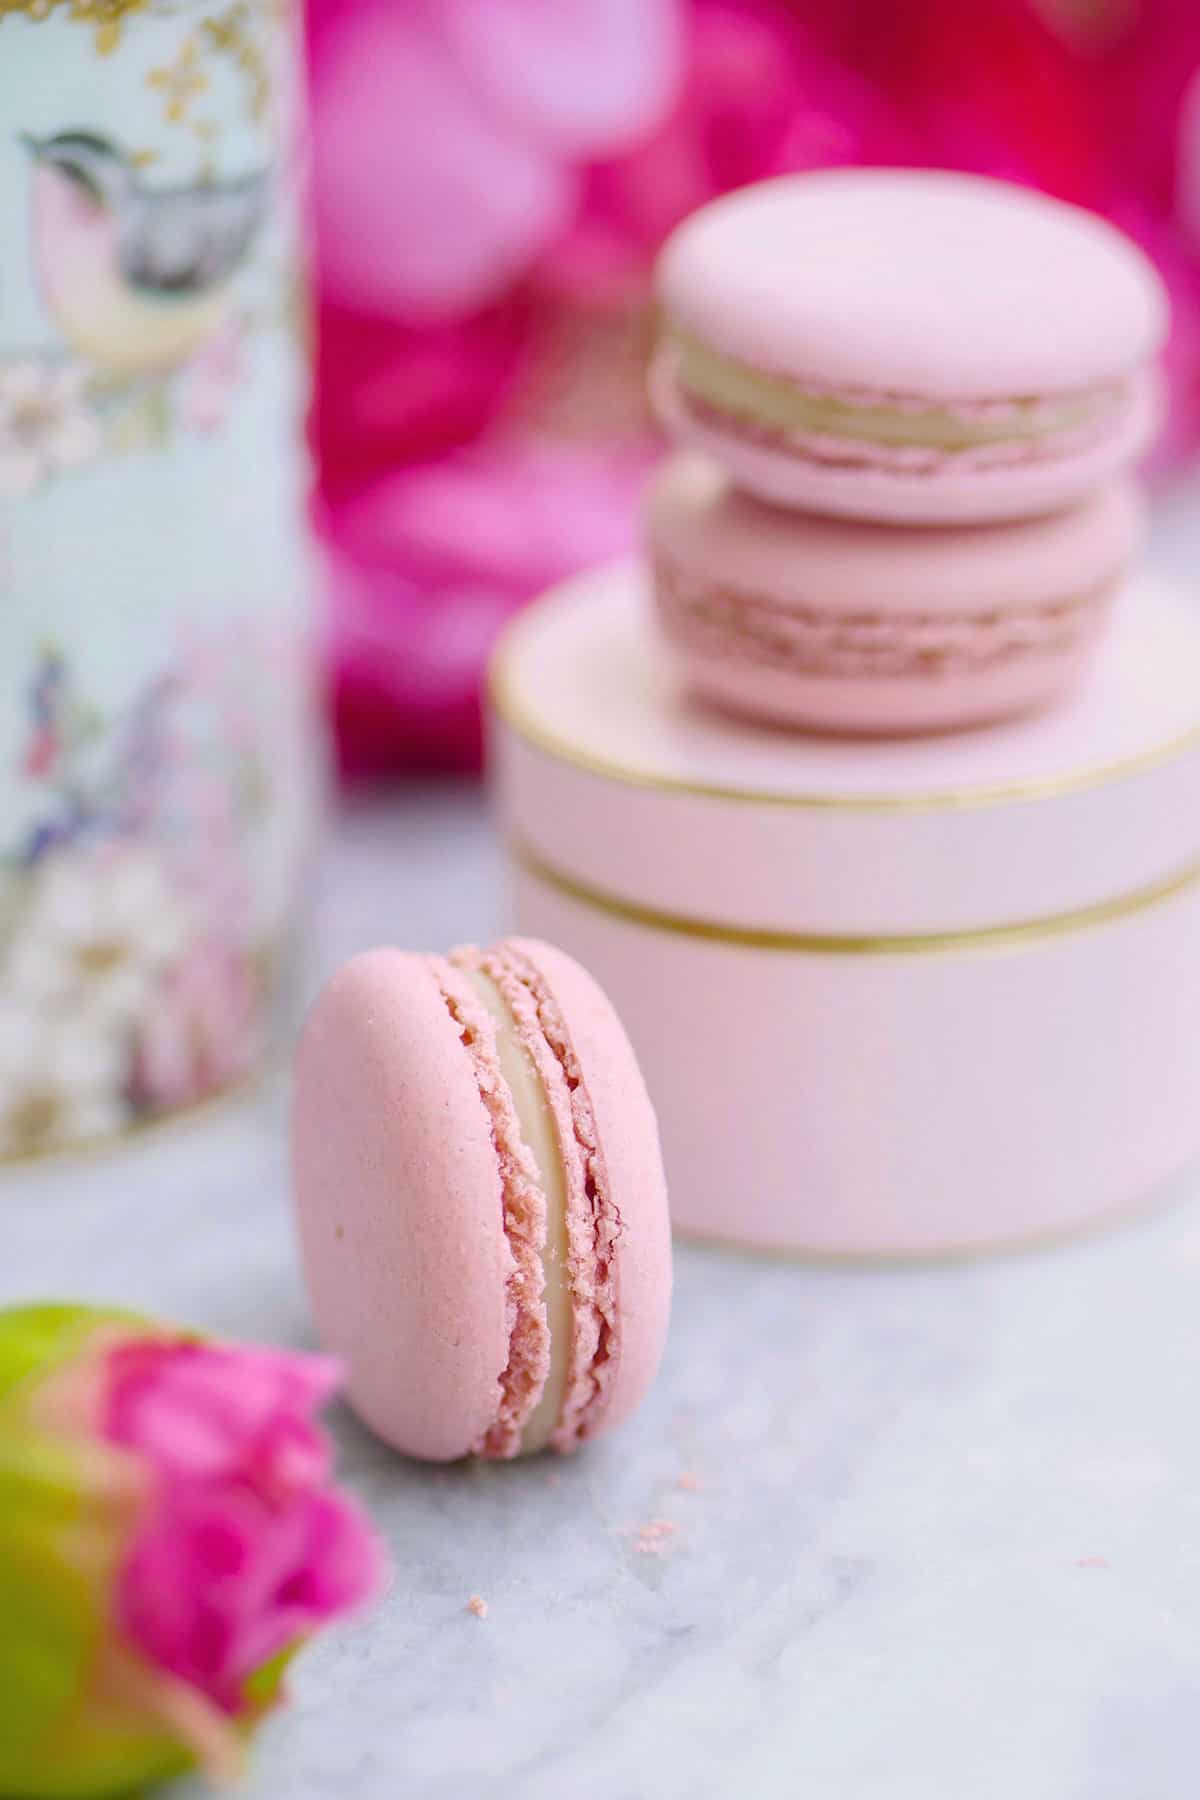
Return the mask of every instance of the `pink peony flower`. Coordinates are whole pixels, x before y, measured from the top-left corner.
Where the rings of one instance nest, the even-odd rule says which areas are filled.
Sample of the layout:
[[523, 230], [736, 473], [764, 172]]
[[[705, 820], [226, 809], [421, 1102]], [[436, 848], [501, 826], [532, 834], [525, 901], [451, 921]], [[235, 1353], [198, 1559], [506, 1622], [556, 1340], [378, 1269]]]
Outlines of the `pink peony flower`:
[[251, 1070], [260, 1050], [261, 1003], [255, 972], [248, 951], [205, 937], [190, 944], [182, 959], [164, 974], [153, 1006], [147, 1009], [140, 1028], [135, 1058], [134, 1088], [138, 1099], [157, 1109], [185, 1105], [230, 1085]]
[[245, 1739], [278, 1696], [285, 1664], [308, 1637], [366, 1602], [381, 1582], [381, 1550], [362, 1512], [333, 1484], [330, 1446], [314, 1419], [337, 1385], [338, 1367], [327, 1359], [256, 1346], [206, 1341], [117, 1313], [69, 1304], [0, 1310], [0, 1591], [5, 1595], [3, 1681], [0, 1685], [0, 1792], [33, 1796], [71, 1794], [84, 1800], [133, 1791], [200, 1761], [214, 1776], [235, 1773]]
[[152, 1473], [151, 1499], [118, 1577], [117, 1618], [123, 1634], [151, 1663], [199, 1691], [226, 1714], [237, 1714], [254, 1671], [366, 1598], [374, 1586], [377, 1558], [358, 1510], [329, 1487], [330, 1450], [312, 1415], [337, 1387], [338, 1369], [330, 1360], [256, 1348], [148, 1339], [115, 1346], [107, 1355], [100, 1436], [137, 1457]]

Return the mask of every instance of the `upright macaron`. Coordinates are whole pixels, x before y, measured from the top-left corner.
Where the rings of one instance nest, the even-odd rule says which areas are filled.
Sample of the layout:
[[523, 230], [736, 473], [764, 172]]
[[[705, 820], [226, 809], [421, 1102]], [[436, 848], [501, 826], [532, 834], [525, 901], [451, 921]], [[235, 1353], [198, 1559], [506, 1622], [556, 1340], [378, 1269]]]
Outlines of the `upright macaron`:
[[645, 532], [658, 618], [688, 686], [706, 699], [763, 721], [822, 731], [891, 734], [944, 730], [994, 721], [1052, 703], [1082, 674], [1103, 631], [1111, 603], [1142, 535], [1143, 511], [1132, 483], [1112, 482], [1072, 509], [1019, 522], [957, 527], [899, 527], [802, 514], [767, 505], [743, 493], [710, 460], [687, 453], [667, 461], [648, 491]]
[[670, 1310], [671, 1258], [665, 1182], [653, 1109], [622, 1025], [591, 977], [569, 957], [540, 942], [510, 938], [488, 949], [462, 948], [444, 957], [381, 949], [356, 956], [331, 979], [309, 1016], [297, 1056], [292, 1135], [294, 1191], [304, 1268], [317, 1324], [325, 1343], [346, 1362], [348, 1395], [365, 1422], [394, 1447], [421, 1458], [510, 1457], [548, 1447], [564, 1453], [615, 1425], [638, 1405], [657, 1372]]
[[769, 501], [831, 514], [919, 524], [1004, 519], [1063, 507], [1136, 459], [1152, 435], [1158, 412], [1155, 361], [1168, 325], [1166, 294], [1152, 265], [1128, 239], [1094, 215], [1024, 188], [979, 177], [934, 171], [847, 169], [785, 177], [735, 192], [694, 214], [667, 240], [657, 279], [663, 324], [650, 387], [662, 420], [677, 438], [708, 451], [745, 487]]

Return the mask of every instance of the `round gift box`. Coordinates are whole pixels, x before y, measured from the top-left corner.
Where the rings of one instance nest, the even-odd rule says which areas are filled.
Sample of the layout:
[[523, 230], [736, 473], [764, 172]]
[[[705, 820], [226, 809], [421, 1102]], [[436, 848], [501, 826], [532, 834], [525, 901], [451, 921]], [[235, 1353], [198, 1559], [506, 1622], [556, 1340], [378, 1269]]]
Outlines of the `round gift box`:
[[509, 632], [492, 666], [494, 778], [513, 873], [515, 924], [559, 944], [591, 968], [626, 1020], [660, 1116], [675, 1225], [687, 1232], [759, 1246], [823, 1253], [933, 1253], [1023, 1241], [1063, 1231], [1143, 1198], [1200, 1148], [1200, 614], [1189, 599], [1153, 576], [1129, 584], [1091, 677], [1064, 708], [989, 731], [887, 743], [802, 737], [732, 722], [683, 701], [658, 655], [643, 570], [624, 564], [578, 578], [531, 609]]

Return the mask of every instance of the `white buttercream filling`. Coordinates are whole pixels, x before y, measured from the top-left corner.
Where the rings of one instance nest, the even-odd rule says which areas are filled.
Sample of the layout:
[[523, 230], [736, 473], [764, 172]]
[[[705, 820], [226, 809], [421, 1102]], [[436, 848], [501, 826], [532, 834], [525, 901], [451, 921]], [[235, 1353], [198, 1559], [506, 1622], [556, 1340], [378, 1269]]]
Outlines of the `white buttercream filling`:
[[676, 357], [679, 385], [708, 407], [766, 430], [848, 438], [897, 447], [918, 446], [951, 452], [1018, 440], [1037, 440], [1087, 428], [1120, 403], [1121, 389], [1109, 388], [1050, 401], [1019, 398], [978, 409], [857, 402], [849, 396], [811, 392], [787, 378], [758, 371], [715, 352], [682, 333], [672, 332], [668, 338]]

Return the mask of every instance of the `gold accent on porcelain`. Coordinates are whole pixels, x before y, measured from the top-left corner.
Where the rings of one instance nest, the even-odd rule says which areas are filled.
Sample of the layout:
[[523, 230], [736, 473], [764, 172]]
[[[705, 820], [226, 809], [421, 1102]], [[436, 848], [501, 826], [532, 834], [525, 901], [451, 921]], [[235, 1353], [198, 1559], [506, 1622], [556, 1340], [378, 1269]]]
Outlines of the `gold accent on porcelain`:
[[230, 59], [245, 81], [250, 115], [257, 122], [267, 119], [271, 95], [271, 74], [267, 48], [254, 29], [265, 11], [263, 0], [233, 0], [223, 11], [201, 22], [199, 29], [212, 52]]
[[[223, 10], [195, 23], [211, 50], [231, 58], [248, 83], [250, 115], [259, 121], [266, 116], [270, 94], [270, 71], [267, 52], [255, 39], [254, 26], [260, 20], [288, 20], [292, 12], [291, 0], [232, 0]], [[107, 57], [119, 47], [125, 22], [130, 15], [158, 13], [155, 0], [0, 0], [0, 25], [7, 16], [23, 16], [37, 24], [58, 15], [94, 27], [96, 52]], [[186, 78], [182, 85], [170, 80], [150, 84], [162, 88], [170, 122], [182, 122], [192, 101], [203, 91]], [[200, 11], [209, 0], [182, 0], [181, 13], [185, 18]]]
[[111, 54], [119, 45], [125, 20], [130, 14], [147, 11], [151, 0], [0, 0], [0, 25], [8, 15], [24, 15], [33, 22], [42, 22], [65, 9], [68, 20], [94, 26], [97, 52], [102, 55]]
[[189, 117], [194, 103], [208, 91], [209, 79], [201, 64], [202, 52], [200, 38], [194, 33], [187, 36], [179, 46], [174, 59], [149, 70], [145, 77], [146, 85], [157, 92], [162, 102], [165, 121], [170, 124], [191, 123]]
[[1069, 912], [990, 926], [924, 933], [886, 934], [831, 934], [750, 927], [667, 912], [599, 889], [556, 868], [525, 843], [513, 839], [508, 850], [515, 865], [555, 891], [592, 910], [663, 933], [767, 952], [831, 956], [905, 956], [1013, 949], [1121, 921], [1176, 898], [1200, 884], [1200, 858], [1152, 886]]
[[554, 592], [525, 609], [502, 631], [488, 665], [487, 690], [493, 714], [519, 739], [546, 758], [607, 782], [685, 797], [756, 806], [857, 813], [916, 813], [963, 810], [1056, 798], [1146, 773], [1200, 747], [1200, 723], [1148, 751], [1064, 775], [906, 794], [847, 794], [766, 790], [661, 775], [591, 753], [542, 725], [516, 696], [510, 668], [518, 638], [532, 616], [558, 599]]

